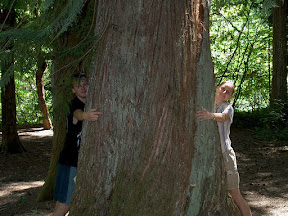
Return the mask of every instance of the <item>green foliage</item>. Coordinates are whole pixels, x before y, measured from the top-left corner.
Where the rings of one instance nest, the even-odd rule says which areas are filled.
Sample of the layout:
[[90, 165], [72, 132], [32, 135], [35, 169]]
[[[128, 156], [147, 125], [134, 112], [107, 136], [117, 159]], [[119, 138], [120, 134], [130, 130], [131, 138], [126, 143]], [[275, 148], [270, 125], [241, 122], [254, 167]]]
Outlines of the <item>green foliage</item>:
[[[67, 62], [52, 72], [61, 74], [64, 69], [70, 73], [74, 71], [89, 71], [90, 62], [98, 42], [98, 36], [94, 36], [93, 30], [95, 13], [95, 8], [88, 4], [88, 0], [29, 0], [25, 1], [19, 0], [14, 1], [4, 0], [0, 4], [3, 9], [13, 9], [17, 13], [15, 26], [1, 26], [0, 37], [1, 48], [0, 53], [0, 61], [1, 65], [9, 64], [14, 59], [14, 63], [7, 67], [1, 78], [0, 87], [4, 87], [15, 72], [17, 97], [18, 122], [38, 122], [39, 114], [35, 89], [34, 78], [37, 68], [37, 58], [42, 55], [47, 61], [53, 60]], [[270, 89], [272, 64], [272, 32], [270, 18], [272, 9], [277, 6], [274, 0], [227, 0], [213, 0], [211, 8], [211, 27], [210, 31], [212, 54], [217, 85], [224, 79], [230, 79], [235, 81], [236, 89], [234, 103], [235, 111], [254, 111], [268, 106]], [[45, 78], [46, 97], [49, 107], [51, 107], [51, 90], [50, 71], [45, 71], [50, 75]], [[65, 95], [59, 95], [60, 101], [54, 103], [61, 108], [62, 102], [68, 100]], [[66, 44], [73, 33], [77, 33], [72, 44]], [[68, 76], [62, 78], [56, 81], [63, 84]], [[28, 88], [30, 92], [25, 92]]]
[[285, 143], [287, 144], [288, 138], [288, 129], [287, 125], [288, 115], [288, 109], [287, 104], [279, 103], [277, 109], [266, 108], [258, 109], [254, 111], [249, 111], [235, 112], [234, 121], [233, 125], [237, 127], [256, 129], [258, 138], [264, 140], [275, 141], [280, 144]]
[[38, 213], [38, 209], [37, 208], [30, 211], [32, 212], [32, 213], [36, 215]]
[[26, 201], [22, 196], [18, 202], [18, 204], [22, 205], [22, 203], [23, 205]]
[[[273, 8], [278, 7], [280, 7], [276, 4], [275, 0], [264, 0], [263, 2], [262, 13], [264, 13], [264, 14], [269, 16], [270, 14], [271, 16], [272, 10]], [[284, 0], [283, 1], [284, 3]]]
[[47, 0], [49, 1], [44, 1], [43, 5], [43, 12], [44, 18], [42, 22], [40, 23], [44, 28], [44, 33], [50, 36], [55, 35], [53, 39], [51, 40], [53, 41], [62, 34], [67, 31], [69, 27], [71, 27], [76, 23], [79, 18], [79, 14], [80, 14], [87, 0], [81, 0], [57, 1]]
[[[9, 65], [1, 70], [2, 74], [0, 83], [0, 87], [5, 88], [11, 78], [15, 73], [16, 85], [17, 116], [18, 124], [32, 123], [33, 124], [40, 122], [41, 118], [35, 84], [35, 75], [38, 68], [37, 64], [40, 58], [44, 58], [48, 63], [53, 57], [53, 61], [64, 62], [60, 68], [54, 66], [55, 70], [52, 73], [61, 73], [68, 70], [70, 74], [75, 72], [72, 71], [87, 70], [87, 65], [90, 65], [90, 61], [96, 46], [98, 38], [94, 36], [93, 26], [96, 24], [91, 17], [95, 17], [95, 8], [86, 5], [86, 14], [81, 14], [84, 6], [88, 1], [86, 0], [57, 1], [51, 0], [44, 0], [12, 1], [6, 0], [0, 3], [4, 18], [11, 18], [11, 14], [7, 11], [13, 12], [16, 16], [13, 25], [2, 25], [0, 32], [0, 42], [1, 46], [0, 55], [0, 65]], [[65, 75], [56, 81], [57, 87], [64, 88], [55, 104], [59, 111], [65, 111], [70, 97], [65, 89], [69, 88], [69, 94], [71, 91], [70, 86], [67, 87], [65, 81], [69, 75]], [[51, 112], [52, 103], [51, 67], [45, 73], [45, 85], [46, 101]], [[75, 33], [75, 43], [67, 44], [67, 38], [71, 36], [71, 32]]]
[[[35, 38], [35, 33], [30, 30], [27, 26], [34, 20], [38, 17], [38, 10], [36, 10], [37, 6], [43, 1], [27, 1], [25, 2], [20, 0], [18, 1], [3, 1], [4, 8], [1, 12], [1, 19], [3, 22], [2, 27], [0, 31], [0, 45], [1, 43], [0, 57], [1, 71], [3, 75], [0, 82], [0, 87], [3, 88], [8, 82], [13, 75], [15, 70], [21, 73], [27, 73], [30, 68], [34, 67], [36, 63], [35, 59], [40, 55], [41, 50], [41, 46], [44, 44], [45, 40], [38, 41], [33, 39]], [[9, 65], [7, 66], [3, 67], [3, 65]]]
[[[17, 120], [17, 125], [26, 125], [28, 124], [37, 125], [42, 123], [42, 115], [40, 111], [40, 105], [38, 101], [35, 76], [36, 68], [28, 73], [25, 74], [21, 73], [15, 73], [16, 100]], [[50, 119], [53, 119], [52, 112], [52, 102], [51, 85], [49, 69], [48, 71], [47, 69], [45, 74], [44, 72], [44, 79], [45, 96], [46, 104], [49, 110]]]
[[214, 64], [216, 80], [217, 85], [224, 79], [229, 79], [234, 80], [236, 89], [233, 103], [236, 110], [252, 110], [263, 107], [267, 107], [269, 103], [269, 98], [271, 78], [272, 58], [272, 30], [267, 19], [263, 19], [263, 13], [258, 9], [263, 7], [263, 1], [232, 1], [221, 8], [219, 5], [221, 1], [216, 1], [216, 5], [212, 0], [211, 27], [210, 33], [211, 39], [212, 56]]
[[256, 128], [259, 133], [261, 138], [268, 140], [273, 140], [282, 142], [283, 141], [288, 141], [288, 130], [287, 126], [288, 114], [288, 109], [287, 104], [282, 103], [278, 101], [276, 108], [273, 108], [267, 109], [267, 114], [262, 117], [261, 121], [262, 125], [261, 126]]
[[215, 70], [216, 84], [218, 84], [225, 79], [229, 79], [234, 80], [236, 89], [234, 96], [233, 104], [235, 108], [234, 126], [256, 129], [258, 136], [262, 139], [283, 142], [288, 141], [287, 117], [288, 113], [286, 104], [278, 104], [277, 109], [273, 109], [269, 108], [270, 102], [270, 95], [272, 79], [272, 60], [273, 56], [272, 49], [272, 43], [273, 39], [272, 30], [272, 9], [278, 7], [274, 0], [264, 0], [232, 1], [216, 0], [212, 1], [211, 26], [210, 32], [211, 40], [212, 56]]

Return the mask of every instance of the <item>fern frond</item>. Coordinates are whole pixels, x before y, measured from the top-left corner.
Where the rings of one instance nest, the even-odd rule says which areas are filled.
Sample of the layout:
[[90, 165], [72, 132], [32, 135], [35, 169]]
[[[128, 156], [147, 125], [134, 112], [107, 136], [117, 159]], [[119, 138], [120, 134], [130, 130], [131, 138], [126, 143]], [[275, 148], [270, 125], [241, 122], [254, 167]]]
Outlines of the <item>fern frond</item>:
[[278, 7], [280, 7], [276, 4], [275, 0], [264, 0], [263, 3], [262, 12], [265, 14], [270, 14], [273, 8]]
[[[69, 0], [64, 6], [60, 7], [61, 11], [55, 11], [51, 12], [50, 17], [51, 18], [53, 19], [51, 23], [47, 27], [48, 32], [52, 34], [56, 34], [56, 35], [52, 41], [52, 42], [63, 33], [67, 31], [69, 27], [71, 27], [77, 20], [77, 19], [83, 8], [83, 7], [87, 1], [88, 0]], [[51, 6], [52, 8], [51, 0], [48, 0], [50, 8]], [[52, 13], [54, 12], [58, 13], [56, 14]]]
[[0, 87], [4, 92], [5, 90], [5, 85], [6, 87], [9, 83], [9, 82], [14, 75], [14, 64], [10, 64], [10, 66], [6, 69], [2, 68], [1, 71], [2, 76], [0, 82]]

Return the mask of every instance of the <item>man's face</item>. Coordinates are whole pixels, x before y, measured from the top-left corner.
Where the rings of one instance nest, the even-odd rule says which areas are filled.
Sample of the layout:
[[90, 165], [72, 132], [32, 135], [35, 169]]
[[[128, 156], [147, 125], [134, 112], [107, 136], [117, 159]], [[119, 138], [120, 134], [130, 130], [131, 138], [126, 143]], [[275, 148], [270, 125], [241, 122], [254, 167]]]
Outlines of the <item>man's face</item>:
[[74, 84], [72, 89], [73, 93], [75, 93], [76, 96], [80, 98], [86, 98], [86, 94], [88, 86], [88, 83], [86, 78], [80, 78], [82, 79], [78, 82]]

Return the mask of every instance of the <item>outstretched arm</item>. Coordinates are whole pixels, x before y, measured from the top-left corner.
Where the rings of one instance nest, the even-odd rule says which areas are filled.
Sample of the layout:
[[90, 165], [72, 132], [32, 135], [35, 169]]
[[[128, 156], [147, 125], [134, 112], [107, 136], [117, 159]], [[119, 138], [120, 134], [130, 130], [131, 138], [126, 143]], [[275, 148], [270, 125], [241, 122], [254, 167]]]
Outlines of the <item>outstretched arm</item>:
[[218, 122], [224, 122], [228, 120], [230, 120], [230, 118], [228, 114], [226, 113], [213, 113], [209, 112], [204, 108], [202, 106], [202, 110], [201, 110], [196, 113], [197, 119], [201, 120], [199, 121], [210, 120], [214, 120]]
[[74, 117], [79, 121], [87, 120], [90, 121], [96, 121], [98, 119], [99, 115], [100, 115], [104, 114], [101, 112], [97, 112], [98, 108], [94, 109], [91, 109], [87, 111], [85, 111], [85, 112], [80, 109], [75, 110], [73, 114]]

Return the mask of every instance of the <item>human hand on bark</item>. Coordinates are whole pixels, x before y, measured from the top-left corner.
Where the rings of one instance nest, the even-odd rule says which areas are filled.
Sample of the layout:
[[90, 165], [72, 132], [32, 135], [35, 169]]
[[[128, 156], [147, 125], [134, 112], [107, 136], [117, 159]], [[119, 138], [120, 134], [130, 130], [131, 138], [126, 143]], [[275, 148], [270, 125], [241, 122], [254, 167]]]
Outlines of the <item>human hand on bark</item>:
[[94, 121], [98, 120], [99, 115], [102, 115], [103, 113], [98, 111], [98, 107], [94, 108], [96, 109], [91, 109], [87, 111], [83, 112], [83, 119], [90, 121]]
[[198, 111], [197, 111], [196, 115], [198, 120], [199, 119], [201, 121], [207, 120], [211, 120], [215, 118], [214, 113], [212, 113], [208, 112], [205, 108], [202, 107], [202, 110]]

